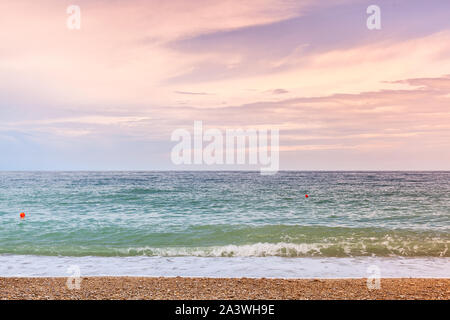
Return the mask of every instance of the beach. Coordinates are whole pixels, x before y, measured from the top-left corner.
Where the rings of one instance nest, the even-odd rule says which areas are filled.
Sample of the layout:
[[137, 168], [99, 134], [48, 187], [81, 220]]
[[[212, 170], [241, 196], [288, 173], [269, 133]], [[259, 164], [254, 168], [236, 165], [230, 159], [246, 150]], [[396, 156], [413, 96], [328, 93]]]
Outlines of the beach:
[[[234, 318], [261, 316], [267, 319], [280, 319], [291, 313], [299, 318], [309, 313], [301, 305], [311, 305], [312, 314], [322, 316], [322, 310], [346, 315], [392, 315], [388, 309], [375, 307], [375, 300], [450, 300], [450, 0], [422, 1], [303, 0], [151, 1], [34, 1], [1, 1], [0, 102], [0, 301], [20, 312], [23, 305], [45, 305], [45, 311], [33, 314], [75, 315], [82, 300], [136, 300], [130, 313], [121, 303], [100, 302], [99, 315], [138, 314], [135, 305], [144, 306], [141, 315], [157, 319]], [[340, 312], [343, 301], [330, 308], [299, 300], [356, 300], [365, 310], [361, 313], [354, 308]], [[400, 302], [402, 315], [416, 310]], [[63, 304], [63, 313], [47, 305]], [[27, 300], [54, 300], [50, 303], [34, 303]]]
[[380, 279], [380, 289], [367, 289], [367, 279], [292, 279], [210, 278], [154, 277], [82, 277], [79, 289], [70, 290], [67, 286], [67, 278], [0, 278], [0, 299], [50, 300], [57, 299], [86, 300], [185, 300], [207, 299], [240, 300], [267, 299], [271, 300], [348, 299], [402, 299], [448, 300], [450, 296], [450, 279], [399, 278], [395, 279]]
[[[450, 259], [449, 244], [450, 174], [445, 172], [281, 172], [274, 176], [262, 176], [256, 172], [38, 172], [0, 173], [0, 269], [0, 299], [449, 299]], [[69, 290], [65, 284], [69, 276], [82, 276], [81, 290]], [[369, 276], [382, 278], [380, 290], [368, 290], [366, 280]], [[19, 212], [25, 212], [27, 217], [20, 219]]]

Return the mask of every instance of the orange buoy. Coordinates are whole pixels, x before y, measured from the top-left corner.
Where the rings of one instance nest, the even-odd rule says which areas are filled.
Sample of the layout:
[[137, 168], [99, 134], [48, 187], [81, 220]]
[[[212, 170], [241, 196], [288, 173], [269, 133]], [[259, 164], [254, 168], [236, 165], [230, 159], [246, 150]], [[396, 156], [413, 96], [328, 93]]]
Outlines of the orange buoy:
[[305, 194], [305, 198], [308, 198], [310, 196], [307, 194]]
[[23, 212], [20, 213], [20, 218], [23, 219], [25, 218], [25, 213]]

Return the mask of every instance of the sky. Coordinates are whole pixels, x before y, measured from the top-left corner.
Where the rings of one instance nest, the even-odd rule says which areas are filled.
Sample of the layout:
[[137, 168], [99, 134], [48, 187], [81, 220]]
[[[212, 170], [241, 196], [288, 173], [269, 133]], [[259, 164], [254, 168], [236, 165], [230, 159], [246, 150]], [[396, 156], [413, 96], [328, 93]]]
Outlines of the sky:
[[[280, 132], [280, 170], [450, 170], [450, 0], [419, 1], [415, 0], [341, 0], [325, 1], [303, 0], [148, 1], [144, 0], [70, 0], [12, 1], [0, 0], [0, 170], [145, 170], [212, 169], [204, 164], [180, 168], [171, 162], [170, 153], [175, 144], [170, 138], [173, 131], [181, 127], [192, 131], [194, 121], [202, 121], [205, 128], [278, 128]], [[368, 5], [378, 5], [381, 11], [381, 30], [369, 30], [366, 26]], [[80, 6], [80, 30], [67, 28], [69, 5]]]

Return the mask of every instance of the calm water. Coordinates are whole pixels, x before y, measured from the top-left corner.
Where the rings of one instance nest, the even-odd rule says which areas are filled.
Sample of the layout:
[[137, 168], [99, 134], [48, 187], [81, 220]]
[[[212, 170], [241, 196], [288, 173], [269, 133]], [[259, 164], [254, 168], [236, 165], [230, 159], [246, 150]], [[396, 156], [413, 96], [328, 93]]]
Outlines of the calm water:
[[[231, 257], [364, 257], [450, 257], [450, 172], [281, 172], [274, 176], [262, 176], [257, 172], [114, 172], [16, 173], [0, 173], [0, 255], [82, 256]], [[27, 213], [26, 219], [21, 221], [18, 214], [23, 211]]]

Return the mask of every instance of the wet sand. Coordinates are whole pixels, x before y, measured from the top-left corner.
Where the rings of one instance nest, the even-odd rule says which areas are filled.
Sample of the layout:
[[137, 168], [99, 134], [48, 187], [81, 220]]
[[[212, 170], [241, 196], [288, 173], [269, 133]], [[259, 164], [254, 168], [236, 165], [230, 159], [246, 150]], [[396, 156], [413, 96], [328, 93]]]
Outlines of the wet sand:
[[80, 289], [69, 289], [67, 285], [67, 278], [0, 278], [0, 299], [87, 299], [91, 300], [116, 299], [160, 299], [164, 300], [193, 299], [243, 299], [343, 299], [450, 299], [450, 279], [415, 279], [411, 278], [393, 279], [381, 279], [381, 288], [369, 290], [366, 279], [292, 279], [208, 278], [180, 278], [108, 277], [85, 277], [81, 279]]

